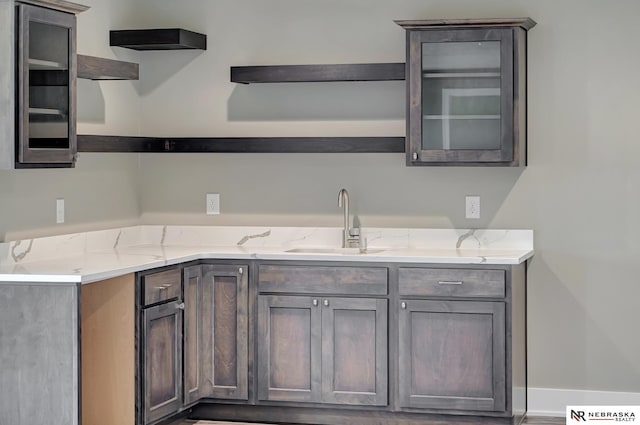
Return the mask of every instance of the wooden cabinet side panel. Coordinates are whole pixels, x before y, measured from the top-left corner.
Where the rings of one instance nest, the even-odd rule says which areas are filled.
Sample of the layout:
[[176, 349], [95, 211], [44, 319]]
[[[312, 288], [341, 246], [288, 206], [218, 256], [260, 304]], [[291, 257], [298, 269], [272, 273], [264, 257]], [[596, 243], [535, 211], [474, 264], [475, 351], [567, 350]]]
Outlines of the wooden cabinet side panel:
[[5, 424], [62, 424], [77, 425], [79, 421], [79, 379], [78, 312], [79, 308], [78, 289], [76, 285], [37, 284], [31, 285], [23, 283], [13, 284], [2, 283], [0, 287], [0, 379], [0, 423]]
[[202, 327], [200, 318], [202, 314], [202, 274], [200, 266], [192, 266], [184, 269], [183, 273], [184, 281], [183, 297], [185, 306], [184, 315], [184, 337], [183, 341], [184, 371], [183, 382], [184, 404], [189, 405], [197, 401], [201, 397], [202, 377], [202, 365], [200, 357], [202, 341]]
[[131, 274], [82, 286], [81, 292], [82, 402], [82, 423], [94, 425], [135, 425], [135, 338], [134, 334], [135, 324], [134, 275]]

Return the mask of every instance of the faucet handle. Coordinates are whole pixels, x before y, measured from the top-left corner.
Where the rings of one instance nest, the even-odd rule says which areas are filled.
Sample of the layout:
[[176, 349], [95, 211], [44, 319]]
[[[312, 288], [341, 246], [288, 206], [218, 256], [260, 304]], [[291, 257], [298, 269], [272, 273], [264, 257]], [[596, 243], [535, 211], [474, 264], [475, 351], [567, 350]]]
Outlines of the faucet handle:
[[355, 237], [360, 237], [360, 228], [356, 228], [358, 227], [349, 229], [349, 232], [350, 236]]

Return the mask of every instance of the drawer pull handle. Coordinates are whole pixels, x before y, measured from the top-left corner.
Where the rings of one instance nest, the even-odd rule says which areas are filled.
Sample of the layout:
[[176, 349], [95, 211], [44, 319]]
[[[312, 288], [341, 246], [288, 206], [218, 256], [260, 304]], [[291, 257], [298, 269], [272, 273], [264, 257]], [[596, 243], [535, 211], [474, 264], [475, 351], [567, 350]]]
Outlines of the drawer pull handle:
[[463, 283], [463, 281], [439, 281], [438, 284], [443, 285], [462, 285]]
[[160, 286], [156, 286], [155, 289], [160, 290], [158, 291], [167, 290], [172, 286], [171, 284], [164, 284]]

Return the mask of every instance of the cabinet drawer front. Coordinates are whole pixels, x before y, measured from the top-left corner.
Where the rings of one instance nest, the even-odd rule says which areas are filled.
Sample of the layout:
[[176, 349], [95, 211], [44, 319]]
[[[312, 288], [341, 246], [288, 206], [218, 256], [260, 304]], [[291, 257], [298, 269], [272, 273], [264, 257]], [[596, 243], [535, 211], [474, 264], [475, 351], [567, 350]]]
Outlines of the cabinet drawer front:
[[270, 266], [266, 265], [259, 268], [259, 292], [282, 293], [349, 294], [370, 295], [386, 295], [388, 286], [388, 273], [386, 268], [360, 267], [307, 266]]
[[501, 298], [505, 296], [505, 270], [461, 269], [436, 269], [414, 268], [400, 268], [399, 273], [399, 295], [434, 296], [465, 297], [484, 297]]
[[168, 300], [180, 298], [181, 288], [181, 274], [179, 268], [143, 276], [144, 306]]

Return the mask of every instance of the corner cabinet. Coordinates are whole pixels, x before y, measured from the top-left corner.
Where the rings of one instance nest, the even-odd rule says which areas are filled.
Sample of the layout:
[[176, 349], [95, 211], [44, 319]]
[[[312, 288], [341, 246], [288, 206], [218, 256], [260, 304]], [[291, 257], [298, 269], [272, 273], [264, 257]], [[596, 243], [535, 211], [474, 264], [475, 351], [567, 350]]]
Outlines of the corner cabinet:
[[530, 18], [518, 19], [395, 21], [406, 30], [407, 60], [406, 72], [408, 105], [406, 145], [407, 165], [479, 165], [526, 166], [526, 32], [536, 24]]

